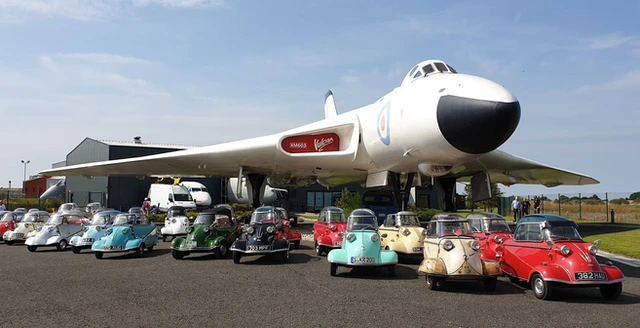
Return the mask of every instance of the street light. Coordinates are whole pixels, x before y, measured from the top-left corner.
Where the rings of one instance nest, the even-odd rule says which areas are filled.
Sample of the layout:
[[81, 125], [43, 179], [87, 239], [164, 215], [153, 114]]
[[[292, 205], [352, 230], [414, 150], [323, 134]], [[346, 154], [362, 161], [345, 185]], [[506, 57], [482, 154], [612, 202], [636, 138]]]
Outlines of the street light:
[[30, 162], [30, 160], [24, 161], [26, 160], [21, 160], [21, 163], [24, 164], [23, 182], [22, 192], [25, 193], [25, 189], [26, 173], [26, 167]]

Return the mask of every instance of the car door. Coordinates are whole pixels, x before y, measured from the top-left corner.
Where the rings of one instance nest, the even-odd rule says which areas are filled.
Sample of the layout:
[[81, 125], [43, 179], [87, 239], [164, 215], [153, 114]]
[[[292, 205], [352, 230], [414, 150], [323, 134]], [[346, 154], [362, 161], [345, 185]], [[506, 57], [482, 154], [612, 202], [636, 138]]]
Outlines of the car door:
[[514, 234], [514, 238], [505, 242], [505, 251], [503, 256], [503, 260], [506, 265], [509, 273], [515, 272], [520, 279], [528, 280], [533, 268], [541, 263], [541, 254], [545, 254], [549, 247], [543, 242], [540, 224], [535, 222], [518, 225]]
[[326, 232], [327, 226], [327, 212], [326, 210], [322, 210], [319, 216], [317, 221], [314, 224], [314, 240], [317, 240], [316, 241], [322, 237]]
[[388, 214], [382, 225], [379, 229], [379, 233], [381, 238], [381, 247], [384, 248], [391, 242], [397, 241], [398, 235], [398, 229], [395, 225], [396, 221], [396, 214]]

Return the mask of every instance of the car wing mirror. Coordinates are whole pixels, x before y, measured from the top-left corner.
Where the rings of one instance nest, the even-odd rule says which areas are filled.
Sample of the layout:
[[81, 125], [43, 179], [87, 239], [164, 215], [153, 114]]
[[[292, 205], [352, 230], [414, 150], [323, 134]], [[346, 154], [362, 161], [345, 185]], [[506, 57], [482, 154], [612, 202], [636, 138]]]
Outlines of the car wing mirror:
[[552, 246], [554, 243], [555, 242], [549, 239], [547, 239], [544, 241], [548, 244], [546, 245]]
[[599, 243], [600, 243], [600, 239], [597, 239], [594, 243], [593, 245], [596, 247], [598, 247]]

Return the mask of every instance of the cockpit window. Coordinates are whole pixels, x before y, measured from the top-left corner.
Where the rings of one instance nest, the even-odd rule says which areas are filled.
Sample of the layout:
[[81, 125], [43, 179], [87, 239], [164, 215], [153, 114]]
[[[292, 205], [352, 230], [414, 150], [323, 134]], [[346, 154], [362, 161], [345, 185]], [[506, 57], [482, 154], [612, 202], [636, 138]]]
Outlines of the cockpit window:
[[434, 72], [435, 71], [432, 65], [428, 65], [424, 67], [423, 66], [424, 74], [427, 75]]
[[445, 65], [445, 64], [440, 62], [436, 62], [434, 63], [437, 69], [438, 70], [442, 72], [448, 72], [448, 70]]
[[417, 64], [415, 67], [413, 67], [409, 73], [409, 76], [413, 75], [417, 68], [418, 68]]
[[458, 73], [454, 68], [447, 64], [447, 66], [452, 73], [456, 73], [456, 74]]
[[418, 71], [413, 77], [414, 79], [422, 76], [422, 71]]

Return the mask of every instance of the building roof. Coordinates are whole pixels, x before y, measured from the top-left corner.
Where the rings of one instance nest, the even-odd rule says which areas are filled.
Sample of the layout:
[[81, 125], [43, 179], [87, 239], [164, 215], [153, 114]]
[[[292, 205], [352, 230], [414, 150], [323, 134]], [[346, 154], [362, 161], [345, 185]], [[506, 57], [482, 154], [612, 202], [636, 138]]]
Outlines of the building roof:
[[174, 144], [156, 143], [152, 143], [142, 142], [138, 143], [134, 141], [122, 141], [108, 140], [104, 140], [92, 139], [109, 146], [118, 146], [137, 147], [152, 148], [187, 149], [198, 148], [202, 146], [184, 145]]

